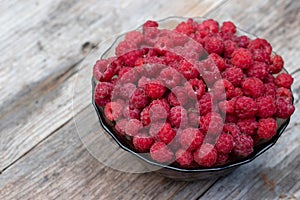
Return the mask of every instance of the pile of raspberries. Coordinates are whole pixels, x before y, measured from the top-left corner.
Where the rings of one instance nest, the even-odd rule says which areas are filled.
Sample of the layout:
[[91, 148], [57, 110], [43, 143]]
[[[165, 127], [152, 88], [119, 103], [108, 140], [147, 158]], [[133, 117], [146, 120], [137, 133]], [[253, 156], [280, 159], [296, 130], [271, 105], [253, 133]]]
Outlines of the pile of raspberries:
[[150, 154], [152, 160], [163, 164], [177, 166], [181, 168], [190, 169], [220, 166], [248, 156], [254, 151], [255, 144], [269, 140], [275, 135], [278, 127], [277, 118], [286, 119], [294, 113], [293, 98], [290, 88], [294, 80], [289, 74], [282, 72], [284, 62], [281, 56], [272, 53], [272, 47], [265, 39], [257, 38], [252, 39], [245, 35], [238, 35], [235, 25], [230, 21], [220, 24], [211, 18], [198, 23], [191, 18], [186, 21], [180, 23], [173, 29], [158, 29], [159, 24], [154, 21], [147, 21], [140, 29], [129, 32], [124, 36], [124, 40], [115, 45], [115, 57], [98, 60], [94, 66], [93, 71], [94, 79], [97, 84], [94, 91], [94, 100], [105, 116], [105, 120], [112, 124], [115, 134], [128, 140], [136, 152]]

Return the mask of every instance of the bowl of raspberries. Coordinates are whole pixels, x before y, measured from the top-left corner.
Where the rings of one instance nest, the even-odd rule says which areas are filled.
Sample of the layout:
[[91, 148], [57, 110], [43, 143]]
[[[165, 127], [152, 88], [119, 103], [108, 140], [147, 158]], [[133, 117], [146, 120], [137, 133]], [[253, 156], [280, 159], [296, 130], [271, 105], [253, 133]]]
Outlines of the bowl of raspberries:
[[281, 56], [274, 52], [271, 45], [267, 40], [249, 34], [237, 28], [233, 22], [227, 21], [220, 23], [213, 19], [195, 18], [170, 17], [159, 21], [146, 21], [141, 27], [119, 36], [111, 46], [94, 65], [92, 82], [93, 88], [93, 104], [98, 115], [100, 124], [121, 148], [136, 156], [149, 167], [153, 166], [157, 168], [157, 172], [167, 177], [179, 180], [194, 180], [222, 176], [230, 172], [240, 165], [250, 162], [274, 145], [285, 129], [295, 109], [293, 105], [293, 96], [291, 90], [293, 79], [284, 68], [284, 61]]

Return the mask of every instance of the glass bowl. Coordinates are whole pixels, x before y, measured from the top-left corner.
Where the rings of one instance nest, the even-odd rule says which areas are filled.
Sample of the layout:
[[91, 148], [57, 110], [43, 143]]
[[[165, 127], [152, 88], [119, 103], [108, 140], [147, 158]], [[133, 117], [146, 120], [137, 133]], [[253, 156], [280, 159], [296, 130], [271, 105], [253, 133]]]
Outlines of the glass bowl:
[[[186, 169], [171, 165], [167, 165], [159, 163], [154, 161], [149, 157], [135, 151], [133, 146], [128, 141], [125, 137], [120, 136], [120, 134], [115, 134], [116, 130], [109, 121], [105, 118], [103, 108], [99, 107], [95, 102], [94, 98], [94, 89], [96, 85], [96, 82], [94, 78], [92, 78], [92, 103], [96, 112], [98, 116], [99, 122], [102, 127], [105, 131], [118, 145], [123, 150], [128, 152], [138, 159], [144, 165], [151, 171], [155, 172], [165, 177], [181, 181], [190, 181], [214, 178], [224, 176], [228, 174], [238, 167], [252, 161], [256, 158], [261, 155], [269, 149], [275, 144], [286, 128], [289, 124], [290, 118], [286, 119], [277, 119], [277, 131], [275, 136], [271, 139], [262, 143], [257, 143], [254, 148], [254, 151], [248, 156], [229, 163], [224, 165], [206, 168]], [[180, 17], [171, 17], [158, 21], [159, 28], [163, 28], [172, 29], [179, 23], [183, 21], [187, 21], [188, 18]], [[123, 35], [118, 36], [111, 46], [105, 51], [101, 57], [101, 59], [107, 58], [115, 56], [115, 49], [116, 45], [124, 39], [125, 34], [121, 34]], [[245, 35], [252, 39], [257, 37], [248, 33], [237, 28], [237, 35]], [[193, 18], [194, 21], [201, 22], [207, 18]], [[138, 30], [142, 28], [139, 26]], [[287, 73], [285, 69], [282, 70]]]

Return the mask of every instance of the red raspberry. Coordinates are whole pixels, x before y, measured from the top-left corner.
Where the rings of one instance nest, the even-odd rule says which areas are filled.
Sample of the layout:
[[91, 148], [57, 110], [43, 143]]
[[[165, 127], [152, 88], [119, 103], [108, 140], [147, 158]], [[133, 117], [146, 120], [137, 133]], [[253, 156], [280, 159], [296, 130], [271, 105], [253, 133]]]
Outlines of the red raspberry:
[[253, 40], [252, 40], [249, 45], [248, 47], [253, 54], [254, 60], [260, 61], [264, 61], [263, 62], [268, 60], [272, 52], [272, 47], [265, 39], [257, 38]]
[[234, 67], [232, 67], [225, 69], [225, 71], [223, 73], [223, 78], [227, 79], [228, 80], [235, 86], [239, 86], [243, 80], [244, 78], [244, 74], [242, 70], [242, 69]]
[[265, 91], [265, 88], [263, 82], [259, 79], [254, 77], [250, 77], [245, 79], [242, 84], [243, 93], [247, 96], [254, 97], [252, 98], [257, 98], [263, 95]]
[[268, 118], [264, 119], [260, 119], [258, 123], [258, 128], [257, 133], [260, 138], [265, 139], [271, 139], [275, 134], [276, 136], [276, 120], [272, 118]]
[[189, 81], [185, 83], [185, 88], [190, 99], [194, 100], [196, 94], [197, 99], [199, 99], [205, 94], [206, 86], [202, 80], [196, 79], [190, 79]]
[[149, 125], [151, 121], [149, 111], [150, 108], [148, 107], [146, 107], [141, 111], [140, 115], [140, 119], [143, 125], [143, 126], [147, 126]]
[[237, 124], [241, 132], [241, 133], [249, 135], [251, 135], [251, 136], [256, 134], [256, 131], [258, 127], [258, 123], [255, 118], [256, 117], [250, 117], [252, 118], [240, 119], [238, 120]]
[[180, 83], [182, 75], [175, 69], [170, 67], [166, 67], [168, 68], [164, 68], [160, 73], [160, 78], [166, 86], [171, 88], [175, 87]]
[[129, 104], [130, 102], [130, 106], [134, 106], [132, 107], [139, 109], [143, 108], [149, 103], [149, 99], [144, 90], [142, 89], [136, 89], [131, 96], [130, 99]]
[[233, 89], [235, 90], [234, 91], [232, 97], [234, 98], [235, 97], [239, 97], [244, 95], [244, 94], [241, 88], [237, 87]]
[[187, 111], [181, 106], [174, 106], [176, 107], [172, 107], [170, 111], [169, 120], [172, 126], [177, 128], [181, 127], [185, 127], [186, 126], [188, 121], [187, 116]]
[[101, 77], [102, 79], [103, 73], [105, 71], [109, 64], [109, 61], [105, 59], [101, 59], [97, 61], [93, 68], [93, 75], [96, 80], [100, 81]]
[[216, 21], [212, 19], [206, 19], [208, 20], [204, 20], [202, 23], [202, 24], [205, 28], [209, 29], [211, 33], [218, 33], [219, 29], [219, 23]]
[[138, 72], [133, 68], [129, 67], [125, 67], [121, 69], [118, 74], [119, 75], [119, 79], [123, 85], [123, 83], [134, 83], [138, 80], [139, 76], [138, 78]]
[[116, 123], [115, 128], [119, 134], [120, 133], [122, 135], [126, 134], [125, 133], [125, 129], [128, 121], [125, 119], [120, 119], [122, 120], [117, 120]]
[[188, 116], [189, 123], [190, 127], [198, 128], [199, 126], [200, 116], [199, 112], [194, 111], [193, 113], [193, 111], [189, 113]]
[[254, 62], [252, 66], [248, 69], [247, 70], [247, 76], [251, 77], [255, 77], [260, 79], [263, 80], [265, 79], [269, 72], [269, 66], [267, 64], [260, 62]]
[[236, 101], [235, 108], [235, 113], [236, 113], [238, 117], [243, 118], [247, 118], [255, 116], [255, 115], [257, 111], [257, 105], [255, 101], [252, 98], [243, 96], [242, 97], [238, 97]]
[[135, 84], [130, 83], [120, 84], [122, 83], [117, 83], [117, 84], [114, 89], [112, 94], [113, 98], [115, 98], [119, 96], [125, 98], [126, 100], [130, 98], [134, 92], [135, 92], [136, 88]]
[[223, 41], [220, 37], [212, 36], [211, 37], [207, 37], [205, 40], [204, 47], [209, 54], [214, 53], [221, 55], [223, 51], [224, 47], [224, 45]]
[[225, 154], [227, 154], [231, 152], [234, 147], [234, 140], [232, 135], [230, 134], [223, 133], [221, 134], [220, 134], [215, 145], [215, 149], [216, 148], [218, 152]]
[[[213, 61], [218, 68], [220, 72], [224, 71], [226, 67], [226, 65], [224, 59], [222, 57], [215, 53], [211, 53], [208, 57]], [[225, 42], [224, 43], [225, 45]]]
[[284, 87], [289, 89], [290, 88], [292, 84], [294, 79], [293, 78], [291, 75], [284, 73], [282, 73], [278, 75], [275, 80], [275, 84], [279, 87]]
[[199, 71], [190, 63], [184, 60], [182, 60], [181, 59], [180, 64], [178, 68], [179, 72], [188, 80], [196, 78], [199, 76]]
[[276, 98], [283, 98], [287, 100], [288, 102], [292, 102], [292, 93], [289, 89], [282, 87], [279, 88], [275, 91], [276, 95], [275, 94]]
[[271, 58], [271, 62], [272, 64], [270, 66], [270, 71], [272, 74], [276, 74], [280, 72], [283, 68], [284, 64], [284, 62], [283, 58], [279, 55], [275, 54], [277, 55], [272, 56]]
[[190, 18], [187, 22], [183, 22], [179, 23], [175, 29], [176, 32], [184, 34], [189, 35], [195, 32], [195, 28], [193, 24], [193, 20], [191, 19]]
[[204, 60], [199, 63], [196, 63], [195, 65], [201, 74], [202, 78], [206, 84], [206, 85], [211, 86], [215, 81], [220, 79], [220, 72], [218, 68], [212, 60], [208, 59]]
[[177, 150], [175, 155], [176, 157], [176, 162], [180, 164], [179, 165], [186, 168], [190, 166], [191, 166], [191, 165], [193, 161], [193, 154], [189, 151], [187, 151], [183, 149], [178, 149], [180, 150]]
[[156, 142], [151, 146], [150, 150], [150, 154], [152, 158], [156, 161], [160, 162], [161, 163], [167, 163], [173, 161], [174, 154], [173, 153], [166, 145], [165, 143], [161, 142]]
[[257, 116], [262, 117], [260, 118], [265, 118], [272, 117], [276, 112], [276, 104], [274, 98], [271, 96], [266, 96], [264, 97], [260, 97], [256, 100], [257, 106], [258, 104], [258, 109]]
[[277, 98], [276, 101], [277, 110], [276, 115], [277, 117], [286, 119], [290, 117], [293, 113], [295, 111], [295, 107], [287, 100], [284, 98]]
[[143, 28], [156, 27], [158, 27], [159, 26], [157, 22], [156, 21], [148, 20], [143, 24]]
[[145, 75], [145, 74], [149, 77], [155, 77], [158, 75], [165, 65], [165, 63], [162, 58], [156, 57], [144, 57], [146, 58], [141, 58], [137, 60], [135, 64], [136, 68], [141, 75]]
[[151, 146], [154, 142], [153, 138], [149, 136], [146, 134], [138, 134], [133, 137], [133, 144], [135, 148], [138, 152], [145, 152], [149, 151], [149, 150]]
[[236, 123], [238, 121], [238, 117], [234, 114], [226, 114], [225, 118], [225, 122], [228, 123]]
[[[118, 57], [118, 58], [121, 62], [123, 66], [124, 65], [128, 67], [134, 67], [137, 60], [141, 58], [145, 55], [147, 50], [143, 49], [133, 49]], [[133, 43], [137, 42], [138, 43], [140, 39], [138, 38], [136, 38], [136, 41], [131, 41], [129, 42], [135, 42]], [[135, 44], [138, 45], [140, 44]], [[141, 37], [143, 37], [142, 35]], [[142, 39], [143, 41], [143, 38]]]
[[127, 33], [126, 33], [125, 37], [125, 41], [129, 41], [134, 43], [138, 46], [143, 42], [144, 38], [143, 34], [141, 32], [134, 30], [135, 31], [131, 31]]
[[127, 105], [124, 109], [123, 111], [123, 115], [125, 118], [126, 119], [139, 119], [140, 111], [139, 109], [133, 108], [129, 108], [131, 107]]
[[167, 36], [160, 36], [160, 38], [159, 36], [155, 42], [154, 47], [161, 50], [168, 50], [172, 49], [174, 45], [172, 39], [171, 39]]
[[194, 159], [200, 166], [209, 167], [213, 166], [216, 163], [217, 159], [217, 152], [213, 145], [206, 143], [202, 145], [193, 153]]
[[247, 48], [250, 42], [250, 38], [246, 36], [240, 36], [238, 40], [238, 46], [243, 48]]
[[150, 135], [158, 141], [161, 141], [165, 143], [166, 144], [170, 143], [174, 138], [176, 135], [176, 131], [172, 129], [171, 125], [167, 122], [164, 123], [158, 122], [154, 123], [152, 123], [149, 131]]
[[235, 104], [236, 98], [233, 98], [233, 99], [226, 101], [228, 100], [226, 100], [219, 102], [219, 107], [222, 112], [222, 113], [233, 114], [235, 113]]
[[180, 143], [183, 149], [190, 151], [192, 151], [198, 148], [202, 143], [204, 139], [204, 135], [201, 133], [199, 129], [195, 128], [188, 128], [183, 130], [180, 136]]
[[173, 31], [168, 34], [170, 34], [169, 36], [173, 42], [175, 46], [182, 46], [187, 42], [188, 38], [187, 36], [179, 33], [177, 33], [174, 31]]
[[242, 69], [247, 69], [252, 66], [253, 62], [253, 60], [251, 52], [249, 50], [242, 48], [237, 48], [232, 54], [232, 56], [231, 61], [233, 65]]
[[216, 81], [213, 87], [212, 91], [215, 99], [222, 100], [227, 99], [232, 97], [234, 91], [234, 87], [231, 82], [225, 79], [221, 79], [217, 81]]
[[151, 79], [144, 76], [143, 76], [139, 79], [138, 83], [138, 87], [144, 89], [145, 89], [147, 82], [148, 84], [151, 80]]
[[221, 32], [226, 33], [235, 34], [236, 32], [236, 26], [230, 21], [226, 21], [228, 22], [223, 22], [222, 26], [221, 27]]
[[250, 136], [243, 134], [241, 134], [236, 137], [234, 137], [235, 146], [233, 150], [234, 154], [240, 157], [245, 157], [249, 155], [253, 152], [253, 147], [254, 143], [252, 138]]
[[212, 112], [213, 105], [213, 101], [210, 93], [205, 93], [197, 103], [197, 106], [199, 110], [200, 115], [203, 116], [209, 113], [210, 112]]
[[216, 165], [223, 165], [227, 163], [229, 159], [229, 155], [228, 154], [224, 154], [218, 153], [217, 162], [216, 160]]
[[95, 101], [98, 106], [103, 106], [108, 102], [110, 101], [111, 95], [112, 92], [114, 87], [113, 84], [106, 82], [101, 82], [97, 84], [95, 88], [94, 97]]
[[234, 138], [241, 134], [239, 127], [235, 124], [237, 123], [226, 123], [225, 125], [224, 123], [223, 132], [223, 133], [227, 134], [231, 134]]
[[143, 127], [142, 123], [140, 123], [142, 122], [136, 119], [130, 119], [127, 123], [125, 129], [125, 133], [130, 136], [134, 136], [138, 134], [138, 133]]
[[275, 77], [271, 74], [267, 74], [267, 75], [263, 80], [264, 83], [274, 83], [275, 81]]
[[215, 136], [221, 133], [221, 132], [223, 128], [223, 120], [221, 116], [218, 113], [212, 112], [204, 116], [201, 116], [200, 119], [200, 128], [205, 134], [209, 134]]
[[100, 81], [105, 82], [111, 82], [113, 77], [115, 76], [122, 66], [119, 60], [114, 58], [112, 58], [108, 60], [111, 60], [109, 64], [103, 73], [104, 74], [100, 77]]
[[276, 85], [273, 83], [266, 83], [265, 86], [265, 94], [266, 96], [270, 96], [275, 97], [276, 93]]
[[150, 82], [146, 84], [145, 91], [148, 97], [149, 97], [153, 99], [157, 99], [162, 97], [166, 90], [165, 86], [161, 83], [158, 81], [150, 81]]
[[237, 47], [237, 46], [236, 42], [230, 40], [226, 40], [225, 42], [224, 40], [224, 57], [226, 58], [230, 58], [232, 57], [232, 53], [234, 52]]
[[184, 87], [178, 86], [173, 88], [171, 93], [169, 93], [168, 98], [167, 96], [168, 102], [169, 102], [171, 106], [181, 106], [185, 105], [187, 101], [187, 97], [186, 90]]
[[164, 100], [153, 100], [149, 106], [149, 114], [151, 122], [155, 122], [160, 120], [164, 120], [165, 121], [168, 117], [170, 112], [170, 108], [168, 103]]
[[118, 56], [118, 57], [123, 55], [132, 50], [133, 50], [137, 49], [137, 45], [134, 42], [125, 40], [123, 41], [121, 41], [117, 46], [115, 52], [116, 56]]

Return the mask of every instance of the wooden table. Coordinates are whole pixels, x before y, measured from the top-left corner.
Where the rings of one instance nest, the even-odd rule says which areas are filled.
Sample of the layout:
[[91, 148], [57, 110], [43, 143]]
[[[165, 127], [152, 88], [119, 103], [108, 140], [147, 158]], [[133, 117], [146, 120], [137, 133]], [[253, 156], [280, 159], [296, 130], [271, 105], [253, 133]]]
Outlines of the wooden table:
[[[244, 1], [228, 0], [153, 1], [149, 0], [106, 1], [88, 0], [84, 1], [70, 0], [39, 1], [35, 0], [22, 1], [12, 0], [5, 0], [0, 3], [0, 113], [0, 199], [115, 199], [300, 199], [300, 147], [299, 126], [300, 62], [300, 0], [248, 0]], [[294, 89], [296, 110], [286, 131], [274, 147], [252, 162], [235, 170], [232, 174], [222, 178], [195, 182], [177, 182], [158, 176], [154, 173], [140, 174], [125, 173], [107, 167], [91, 156], [79, 138], [72, 118], [74, 113], [77, 119], [95, 120], [96, 115], [89, 107], [90, 101], [84, 101], [90, 93], [90, 83], [78, 83], [73, 94], [74, 83], [83, 69], [91, 69], [81, 65], [90, 51], [103, 48], [99, 44], [114, 35], [134, 28], [147, 19], [158, 20], [172, 15], [189, 17], [198, 16], [207, 16], [221, 21], [232, 20], [242, 29], [268, 39], [278, 53], [284, 57], [286, 69], [295, 77]], [[98, 129], [99, 124], [94, 124], [89, 128]], [[81, 73], [82, 76], [90, 77], [90, 74]], [[72, 98], [76, 106], [72, 107]]]

